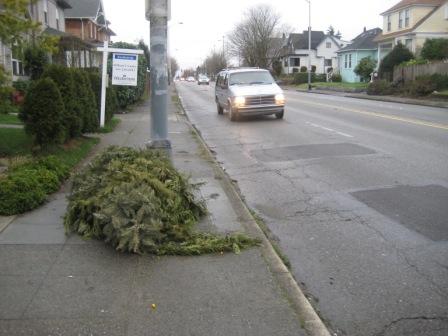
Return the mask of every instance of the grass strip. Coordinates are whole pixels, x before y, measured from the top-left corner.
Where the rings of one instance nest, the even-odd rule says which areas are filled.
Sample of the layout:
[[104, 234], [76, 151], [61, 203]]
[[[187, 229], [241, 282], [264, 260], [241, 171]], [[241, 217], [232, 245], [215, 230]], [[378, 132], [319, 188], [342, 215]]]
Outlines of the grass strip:
[[103, 133], [101, 134], [109, 133], [113, 132], [118, 125], [121, 121], [121, 119], [113, 117], [108, 123], [106, 123], [104, 127], [99, 129], [97, 133]]
[[32, 137], [25, 133], [24, 129], [10, 128], [0, 128], [0, 157], [30, 154], [32, 150], [33, 146], [33, 141]]
[[1, 114], [0, 112], [0, 124], [11, 125], [22, 125], [23, 123], [18, 117], [17, 115], [13, 114]]

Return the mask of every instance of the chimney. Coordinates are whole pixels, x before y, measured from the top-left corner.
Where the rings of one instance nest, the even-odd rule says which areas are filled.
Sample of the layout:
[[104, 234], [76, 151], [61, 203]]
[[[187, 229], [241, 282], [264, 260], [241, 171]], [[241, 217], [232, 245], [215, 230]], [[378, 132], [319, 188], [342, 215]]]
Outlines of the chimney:
[[367, 30], [365, 26], [364, 28], [364, 32], [368, 31]]

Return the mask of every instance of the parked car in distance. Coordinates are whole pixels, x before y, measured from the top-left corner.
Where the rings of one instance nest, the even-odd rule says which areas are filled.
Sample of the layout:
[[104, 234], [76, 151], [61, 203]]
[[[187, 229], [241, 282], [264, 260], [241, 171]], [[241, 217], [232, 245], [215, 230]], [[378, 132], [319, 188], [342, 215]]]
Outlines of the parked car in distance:
[[187, 81], [190, 82], [195, 82], [195, 78], [193, 76], [189, 76], [188, 78], [187, 76]]
[[200, 74], [198, 77], [198, 85], [203, 85], [201, 84], [208, 85], [209, 85], [210, 81], [210, 79], [205, 75]]
[[268, 70], [256, 68], [236, 68], [234, 69], [228, 69], [221, 71], [218, 75], [215, 88], [215, 98], [218, 114], [223, 114], [224, 109], [228, 110], [231, 121], [236, 121], [240, 116], [263, 115], [275, 115], [278, 120], [284, 118], [285, 101], [285, 97], [282, 89], [278, 86]]

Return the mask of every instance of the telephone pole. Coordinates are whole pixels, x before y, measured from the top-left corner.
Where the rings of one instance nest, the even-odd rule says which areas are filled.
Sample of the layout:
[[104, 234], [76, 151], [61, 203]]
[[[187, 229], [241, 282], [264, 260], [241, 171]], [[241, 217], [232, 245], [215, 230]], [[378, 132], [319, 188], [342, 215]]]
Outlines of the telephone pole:
[[168, 137], [168, 117], [167, 113], [168, 103], [168, 59], [167, 55], [168, 37], [168, 21], [170, 14], [170, 0], [146, 0], [146, 17], [150, 22], [150, 52], [151, 56], [150, 61], [151, 99], [151, 138], [148, 144], [148, 148], [162, 149], [170, 153], [171, 149], [171, 143]]

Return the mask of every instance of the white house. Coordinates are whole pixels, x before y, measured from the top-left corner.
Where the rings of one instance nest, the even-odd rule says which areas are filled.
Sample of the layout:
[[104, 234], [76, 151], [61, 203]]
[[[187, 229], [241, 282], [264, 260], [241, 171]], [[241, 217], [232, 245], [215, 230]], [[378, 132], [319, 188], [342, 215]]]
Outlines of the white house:
[[285, 38], [285, 42], [283, 47], [281, 59], [283, 67], [283, 73], [288, 74], [299, 72], [301, 67], [308, 67], [308, 60], [311, 56], [311, 65], [315, 70], [316, 73], [326, 73], [329, 69], [337, 67], [337, 51], [349, 43], [331, 35], [327, 35], [322, 31], [311, 31], [311, 52], [310, 56], [308, 47], [309, 43], [309, 34], [307, 30], [300, 34], [294, 33], [289, 35], [288, 39]]

